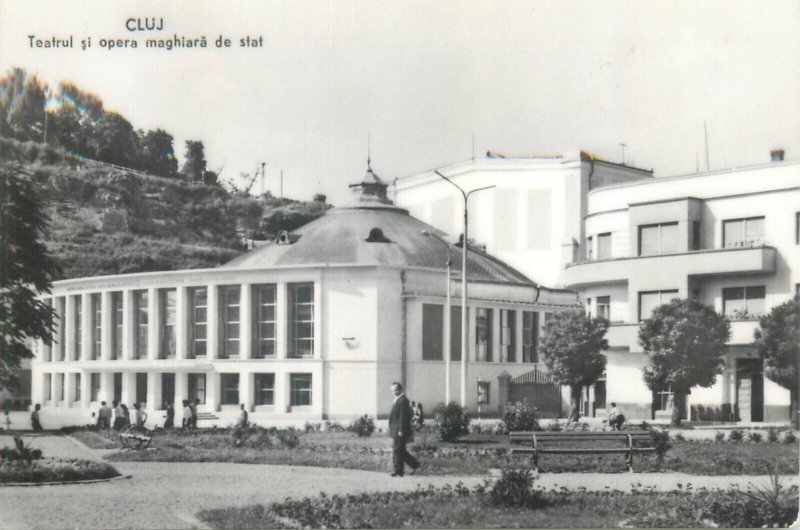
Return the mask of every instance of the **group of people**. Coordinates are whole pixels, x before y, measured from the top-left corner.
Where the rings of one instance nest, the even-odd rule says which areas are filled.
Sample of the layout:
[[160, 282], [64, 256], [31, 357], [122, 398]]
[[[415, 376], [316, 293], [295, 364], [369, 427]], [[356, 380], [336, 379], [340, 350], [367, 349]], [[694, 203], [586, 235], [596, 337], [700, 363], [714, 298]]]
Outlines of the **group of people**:
[[148, 416], [142, 403], [134, 403], [134, 409], [133, 418], [131, 418], [131, 413], [127, 406], [117, 400], [113, 400], [110, 408], [105, 401], [101, 401], [101, 405], [97, 415], [97, 427], [101, 429], [109, 429], [120, 430], [133, 422], [138, 426], [144, 426]]

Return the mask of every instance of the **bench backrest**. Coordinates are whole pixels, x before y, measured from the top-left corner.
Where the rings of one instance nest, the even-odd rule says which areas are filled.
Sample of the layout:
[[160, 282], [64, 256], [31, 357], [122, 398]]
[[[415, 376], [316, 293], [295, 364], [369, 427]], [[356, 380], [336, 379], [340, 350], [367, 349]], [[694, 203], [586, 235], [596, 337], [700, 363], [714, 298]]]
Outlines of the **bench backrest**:
[[650, 441], [650, 431], [513, 431], [509, 434], [511, 442], [532, 442], [535, 435], [537, 442], [554, 441], [596, 441], [627, 440], [629, 436], [636, 441]]

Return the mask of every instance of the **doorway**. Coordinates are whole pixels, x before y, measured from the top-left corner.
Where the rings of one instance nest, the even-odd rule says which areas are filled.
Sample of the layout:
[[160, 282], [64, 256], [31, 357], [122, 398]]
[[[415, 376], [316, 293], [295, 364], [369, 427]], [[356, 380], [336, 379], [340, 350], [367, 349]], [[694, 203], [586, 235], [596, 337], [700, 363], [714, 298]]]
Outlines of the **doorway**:
[[763, 422], [764, 396], [763, 369], [763, 359], [736, 359], [736, 403], [738, 411], [738, 420], [744, 422]]

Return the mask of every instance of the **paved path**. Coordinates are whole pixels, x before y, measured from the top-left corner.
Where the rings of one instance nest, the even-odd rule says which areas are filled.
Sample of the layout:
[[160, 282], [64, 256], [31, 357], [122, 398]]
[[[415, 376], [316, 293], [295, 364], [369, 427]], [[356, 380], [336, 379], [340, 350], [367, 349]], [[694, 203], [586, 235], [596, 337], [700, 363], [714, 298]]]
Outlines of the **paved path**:
[[[428, 476], [392, 478], [385, 473], [325, 468], [213, 463], [170, 463], [114, 462], [120, 473], [133, 475], [131, 479], [96, 484], [32, 487], [0, 487], [0, 528], [180, 528], [203, 527], [194, 517], [201, 509], [271, 503], [290, 497], [314, 496], [322, 492], [330, 494], [385, 490], [412, 490], [419, 486], [453, 484], [460, 480], [469, 487], [483, 481], [482, 477], [448, 477]], [[615, 489], [630, 491], [632, 484], [666, 490], [691, 483], [692, 487], [726, 487], [735, 483], [742, 487], [751, 482], [766, 483], [765, 477], [705, 477], [668, 473], [628, 474], [589, 474], [542, 474], [537, 484], [548, 488], [564, 486], [573, 489], [584, 487], [591, 490]], [[99, 459], [103, 452], [86, 448], [65, 437], [42, 437], [35, 442], [47, 455]], [[786, 483], [798, 484], [797, 477], [788, 477]]]

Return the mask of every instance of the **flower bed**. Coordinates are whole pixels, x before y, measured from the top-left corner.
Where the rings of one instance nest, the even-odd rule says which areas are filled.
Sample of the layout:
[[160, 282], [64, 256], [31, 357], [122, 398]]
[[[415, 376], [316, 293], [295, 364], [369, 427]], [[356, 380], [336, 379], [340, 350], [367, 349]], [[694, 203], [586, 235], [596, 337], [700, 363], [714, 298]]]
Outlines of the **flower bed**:
[[68, 460], [44, 458], [28, 462], [24, 460], [0, 460], [0, 484], [28, 483], [73, 482], [113, 478], [121, 475], [116, 469], [107, 463], [76, 459]]

